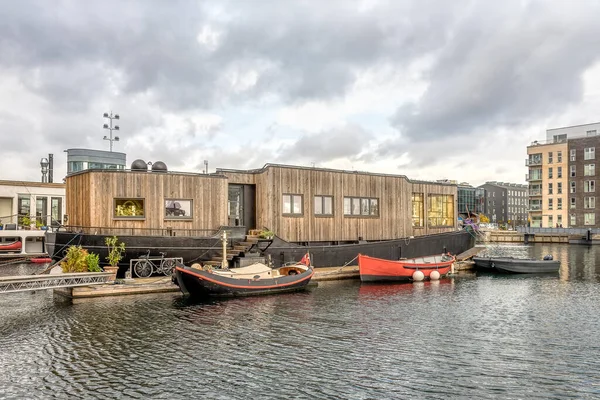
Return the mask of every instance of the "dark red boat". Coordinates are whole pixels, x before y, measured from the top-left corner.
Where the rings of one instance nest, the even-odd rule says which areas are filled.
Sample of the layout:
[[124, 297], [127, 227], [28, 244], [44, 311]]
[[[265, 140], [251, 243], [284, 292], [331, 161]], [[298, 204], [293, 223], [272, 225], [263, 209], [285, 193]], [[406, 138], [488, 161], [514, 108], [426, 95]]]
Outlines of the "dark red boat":
[[[440, 276], [447, 274], [450, 270], [455, 259], [452, 255], [446, 254], [424, 257], [420, 257], [395, 261], [371, 257], [360, 254], [358, 258], [360, 278], [364, 282], [393, 281], [403, 281], [428, 279], [433, 271], [437, 271]], [[414, 274], [420, 271], [423, 275], [419, 277], [419, 274]]]
[[22, 245], [21, 241], [13, 241], [15, 242], [5, 243], [0, 243], [0, 252], [3, 251], [17, 251], [21, 249]]
[[175, 280], [184, 295], [195, 297], [233, 297], [261, 295], [296, 291], [305, 289], [312, 277], [314, 272], [313, 268], [310, 264], [310, 260], [307, 255], [298, 263], [277, 268], [272, 268], [262, 263], [256, 263], [245, 267], [237, 268], [214, 269], [198, 267], [188, 267], [180, 263], [176, 264], [175, 271]]

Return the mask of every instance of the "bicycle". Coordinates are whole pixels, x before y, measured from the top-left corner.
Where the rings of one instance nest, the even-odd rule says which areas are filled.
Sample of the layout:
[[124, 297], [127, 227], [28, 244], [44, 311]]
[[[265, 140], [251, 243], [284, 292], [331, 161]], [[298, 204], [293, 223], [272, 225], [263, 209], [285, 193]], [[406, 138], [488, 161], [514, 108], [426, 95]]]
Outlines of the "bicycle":
[[[166, 253], [160, 251], [160, 259], [156, 258], [154, 259], [150, 258], [150, 249], [145, 256], [140, 256], [140, 260], [135, 263], [133, 268], [135, 273], [137, 277], [141, 278], [145, 278], [151, 276], [154, 272], [163, 274], [167, 276], [171, 274], [175, 265], [175, 260], [171, 259], [165, 259]], [[153, 261], [160, 261], [158, 264]]]

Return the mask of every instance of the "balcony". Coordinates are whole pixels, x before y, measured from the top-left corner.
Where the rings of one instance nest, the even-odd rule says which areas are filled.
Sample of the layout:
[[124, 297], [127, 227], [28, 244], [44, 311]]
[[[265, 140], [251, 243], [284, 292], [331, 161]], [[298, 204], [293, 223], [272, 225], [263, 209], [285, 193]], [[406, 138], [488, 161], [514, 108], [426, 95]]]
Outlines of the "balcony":
[[539, 204], [533, 204], [528, 206], [528, 212], [541, 212], [542, 210], [542, 206]]
[[542, 165], [542, 159], [540, 158], [535, 158], [533, 159], [526, 159], [525, 161], [525, 165], [528, 166], [538, 166]]
[[542, 196], [542, 189], [529, 189], [529, 196], [531, 197], [538, 196]]
[[526, 174], [526, 178], [525, 176], [526, 181], [530, 182], [537, 181], [541, 181], [542, 179], [542, 175], [540, 174]]

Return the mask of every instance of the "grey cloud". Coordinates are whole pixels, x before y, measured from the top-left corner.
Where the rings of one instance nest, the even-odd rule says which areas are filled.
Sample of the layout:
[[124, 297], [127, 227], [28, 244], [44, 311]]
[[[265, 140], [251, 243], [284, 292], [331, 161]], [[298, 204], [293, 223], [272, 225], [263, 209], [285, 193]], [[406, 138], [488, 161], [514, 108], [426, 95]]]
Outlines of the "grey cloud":
[[[506, 7], [505, 3], [476, 3], [454, 29], [435, 64], [428, 75], [429, 85], [423, 97], [417, 103], [401, 106], [391, 120], [405, 139], [416, 142], [432, 141], [445, 136], [464, 137], [481, 135], [487, 130], [503, 127], [519, 130], [540, 118], [562, 111], [568, 106], [582, 100], [583, 90], [582, 73], [599, 58], [600, 30], [596, 15], [600, 15], [600, 3], [556, 3], [534, 2], [512, 3], [513, 7]], [[390, 148], [384, 147], [381, 152], [386, 153]]]

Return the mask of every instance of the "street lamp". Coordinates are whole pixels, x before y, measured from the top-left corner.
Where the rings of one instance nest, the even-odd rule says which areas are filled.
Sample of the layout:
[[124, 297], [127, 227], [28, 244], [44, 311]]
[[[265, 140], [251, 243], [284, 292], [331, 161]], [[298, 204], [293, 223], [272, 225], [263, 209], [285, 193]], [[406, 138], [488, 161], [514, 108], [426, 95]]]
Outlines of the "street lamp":
[[103, 114], [103, 118], [105, 118], [109, 119], [109, 124], [104, 124], [102, 128], [107, 129], [110, 131], [110, 137], [104, 136], [103, 140], [109, 140], [110, 142], [110, 150], [112, 153], [113, 149], [113, 141], [119, 141], [119, 137], [117, 136], [116, 135], [113, 139], [113, 130], [118, 130], [120, 129], [118, 125], [113, 126], [113, 120], [119, 120], [120, 118], [119, 114], [114, 114], [113, 116], [112, 110], [109, 115], [109, 113], [105, 113]]
[[49, 167], [49, 163], [48, 159], [44, 157], [45, 158], [42, 158], [40, 162], [42, 177], [42, 183], [47, 183], [48, 181], [47, 175], [48, 173]]

